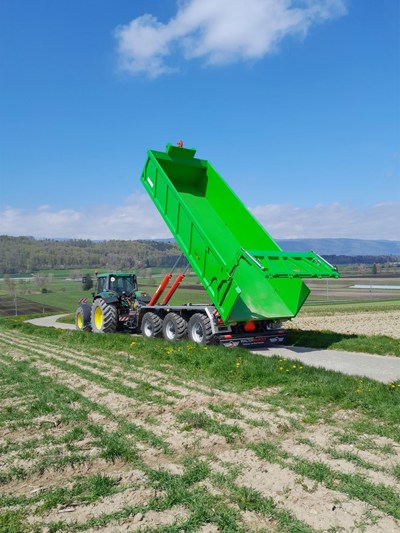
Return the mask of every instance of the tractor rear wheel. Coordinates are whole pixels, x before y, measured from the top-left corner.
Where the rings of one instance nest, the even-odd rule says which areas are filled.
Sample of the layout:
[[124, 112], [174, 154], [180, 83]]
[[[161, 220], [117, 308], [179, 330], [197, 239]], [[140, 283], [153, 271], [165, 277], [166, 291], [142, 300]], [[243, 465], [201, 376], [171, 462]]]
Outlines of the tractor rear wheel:
[[189, 340], [198, 344], [207, 345], [214, 343], [215, 337], [212, 331], [211, 322], [207, 315], [200, 313], [195, 313], [190, 319], [188, 325], [188, 334]]
[[151, 312], [147, 312], [142, 319], [141, 328], [142, 335], [146, 338], [160, 337], [162, 332], [163, 327], [163, 323], [161, 318], [155, 313]]
[[115, 306], [107, 303], [101, 298], [97, 298], [93, 304], [91, 312], [91, 325], [93, 333], [112, 333], [117, 330], [118, 322], [118, 312]]
[[163, 321], [163, 335], [165, 339], [173, 342], [178, 341], [185, 337], [187, 333], [187, 323], [185, 319], [178, 314], [172, 312], [167, 314]]
[[75, 313], [75, 325], [77, 330], [84, 331], [91, 331], [91, 309], [90, 305], [86, 304], [81, 304], [77, 309]]

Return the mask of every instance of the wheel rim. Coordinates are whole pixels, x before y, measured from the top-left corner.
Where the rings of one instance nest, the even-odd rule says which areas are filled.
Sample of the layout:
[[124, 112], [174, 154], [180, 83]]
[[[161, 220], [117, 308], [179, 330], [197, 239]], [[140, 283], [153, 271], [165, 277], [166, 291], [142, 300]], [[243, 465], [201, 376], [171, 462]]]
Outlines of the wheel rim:
[[148, 320], [146, 320], [144, 324], [144, 326], [143, 330], [146, 337], [151, 337], [153, 333], [153, 327], [150, 321]]
[[78, 329], [82, 329], [83, 327], [83, 320], [82, 313], [79, 312], [77, 315], [77, 323]]
[[168, 321], [165, 327], [165, 333], [168, 340], [174, 340], [176, 336], [176, 332], [175, 325], [171, 319], [170, 321]]
[[191, 336], [194, 342], [198, 343], [202, 343], [204, 338], [204, 332], [203, 325], [198, 321], [197, 321], [192, 325], [191, 332]]
[[98, 306], [95, 310], [94, 316], [94, 320], [96, 328], [99, 330], [102, 328], [103, 324], [103, 316], [102, 309], [99, 307]]

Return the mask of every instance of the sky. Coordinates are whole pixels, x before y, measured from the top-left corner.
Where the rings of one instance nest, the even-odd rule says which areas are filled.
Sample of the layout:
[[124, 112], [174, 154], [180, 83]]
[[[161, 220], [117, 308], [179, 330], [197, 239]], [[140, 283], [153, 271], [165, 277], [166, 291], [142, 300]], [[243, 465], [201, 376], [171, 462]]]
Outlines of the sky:
[[183, 140], [185, 146], [197, 148], [197, 157], [208, 159], [274, 238], [350, 238], [400, 240], [400, 2], [396, 0], [120, 0], [0, 0], [0, 234], [33, 236], [39, 238], [139, 239], [170, 237], [169, 231], [139, 182], [149, 149], [164, 150], [166, 144]]

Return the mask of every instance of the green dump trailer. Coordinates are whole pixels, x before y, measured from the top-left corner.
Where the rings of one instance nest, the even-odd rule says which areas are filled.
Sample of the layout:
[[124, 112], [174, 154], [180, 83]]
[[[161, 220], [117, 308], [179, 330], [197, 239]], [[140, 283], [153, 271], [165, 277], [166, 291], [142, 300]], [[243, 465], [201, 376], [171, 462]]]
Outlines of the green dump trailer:
[[168, 144], [165, 152], [150, 150], [141, 178], [144, 186], [210, 298], [224, 325], [253, 322], [274, 322], [295, 317], [304, 303], [310, 292], [303, 279], [312, 278], [338, 278], [338, 273], [331, 265], [314, 252], [284, 252], [249, 211], [208, 161], [195, 158], [195, 150]]
[[246, 208], [208, 161], [195, 158], [195, 150], [167, 144], [166, 152], [149, 150], [141, 181], [205, 289], [211, 302], [180, 305], [169, 305], [172, 296], [185, 275], [180, 273], [159, 304], [158, 303], [173, 277], [168, 273], [152, 297], [138, 290], [135, 274], [113, 272], [98, 275], [92, 305], [82, 299], [76, 312], [76, 326], [78, 330], [99, 333], [110, 333], [121, 330], [139, 333], [148, 338], [163, 336], [166, 340], [175, 341], [186, 338], [200, 344], [218, 343], [227, 346], [244, 346], [249, 347], [283, 342], [285, 334], [280, 321], [295, 317], [309, 294], [309, 289], [302, 280], [309, 278], [337, 278], [339, 273], [315, 252], [289, 253], [283, 251]]

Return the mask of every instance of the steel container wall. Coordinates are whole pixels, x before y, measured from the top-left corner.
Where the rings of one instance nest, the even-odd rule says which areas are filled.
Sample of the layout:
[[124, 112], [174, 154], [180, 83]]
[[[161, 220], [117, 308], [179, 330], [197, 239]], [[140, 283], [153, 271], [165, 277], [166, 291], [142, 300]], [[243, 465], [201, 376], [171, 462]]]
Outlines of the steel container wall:
[[301, 278], [324, 277], [338, 277], [337, 271], [313, 252], [299, 253], [288, 253], [283, 251], [248, 210], [208, 161], [195, 158], [195, 150], [167, 145], [166, 152], [150, 151], [141, 177], [141, 181], [221, 316], [225, 323], [263, 319], [281, 319], [295, 317], [309, 294], [309, 290]]

